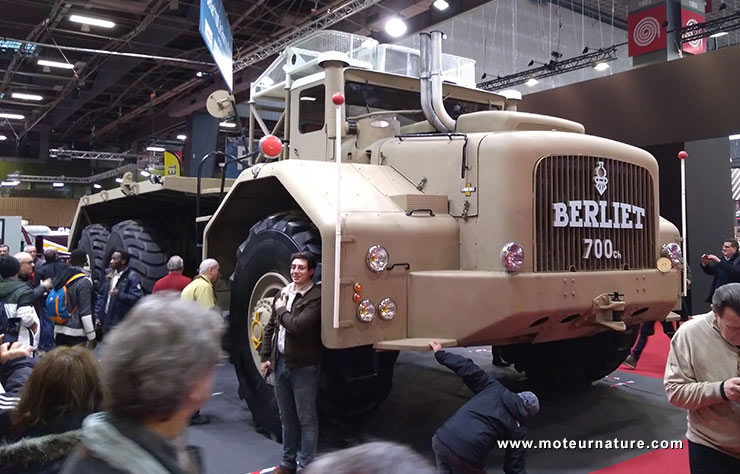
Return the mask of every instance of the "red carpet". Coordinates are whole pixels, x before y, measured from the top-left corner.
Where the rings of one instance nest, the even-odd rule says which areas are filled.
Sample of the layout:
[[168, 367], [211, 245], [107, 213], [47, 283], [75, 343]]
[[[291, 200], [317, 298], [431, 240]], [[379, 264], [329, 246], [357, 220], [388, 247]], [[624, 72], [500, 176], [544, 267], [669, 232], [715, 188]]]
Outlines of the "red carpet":
[[649, 337], [647, 344], [642, 353], [636, 368], [633, 370], [622, 364], [618, 370], [626, 372], [636, 373], [640, 375], [663, 379], [667, 358], [670, 347], [670, 339], [663, 333], [661, 324], [655, 324], [655, 334]]
[[671, 474], [690, 474], [688, 455], [688, 441], [684, 439], [683, 449], [679, 450], [661, 449], [651, 451], [618, 464], [596, 471], [594, 471], [590, 474], [652, 474], [658, 472], [667, 472]]

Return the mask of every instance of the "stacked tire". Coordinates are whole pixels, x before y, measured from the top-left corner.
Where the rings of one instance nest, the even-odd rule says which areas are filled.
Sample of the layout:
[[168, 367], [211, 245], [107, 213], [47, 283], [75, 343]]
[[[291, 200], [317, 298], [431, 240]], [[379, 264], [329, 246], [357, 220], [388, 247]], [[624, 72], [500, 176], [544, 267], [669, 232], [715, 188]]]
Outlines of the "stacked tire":
[[163, 233], [150, 224], [140, 220], [128, 220], [115, 224], [110, 230], [102, 224], [93, 224], [83, 229], [78, 247], [86, 251], [89, 258], [95, 289], [99, 288], [100, 283], [105, 276], [105, 271], [112, 255], [116, 251], [126, 251], [130, 256], [129, 267], [141, 277], [143, 287], [146, 293], [150, 293], [156, 281], [167, 274], [166, 264], [168, 259], [169, 243]]

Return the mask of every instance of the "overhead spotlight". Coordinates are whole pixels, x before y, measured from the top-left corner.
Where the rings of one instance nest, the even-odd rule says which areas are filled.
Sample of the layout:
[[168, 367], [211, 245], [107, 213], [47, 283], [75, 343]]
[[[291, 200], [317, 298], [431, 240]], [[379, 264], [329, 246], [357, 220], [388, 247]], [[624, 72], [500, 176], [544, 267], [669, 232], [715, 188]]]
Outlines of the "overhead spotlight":
[[218, 124], [222, 127], [227, 128], [236, 128], [236, 123], [230, 122], [221, 122]]
[[7, 140], [7, 136], [3, 135], [0, 135], [0, 141], [4, 141]]
[[12, 187], [16, 186], [21, 183], [20, 182], [19, 180], [10, 180], [6, 181], [2, 181], [0, 185], [4, 187]]
[[604, 62], [600, 62], [594, 65], [594, 69], [598, 71], [604, 71], [610, 68], [610, 66], [608, 63]]
[[210, 72], [204, 71], [199, 71], [195, 73], [195, 76], [199, 78], [208, 78], [213, 76], [214, 75]]
[[98, 183], [94, 183], [93, 186], [94, 189], [101, 189], [102, 187], [103, 186]]
[[433, 4], [434, 7], [439, 10], [442, 11], [446, 10], [449, 6], [448, 2], [444, 0], [435, 0]]
[[38, 65], [48, 67], [52, 67], [64, 69], [74, 69], [74, 65], [69, 63], [40, 59], [37, 62]]
[[66, 185], [62, 182], [55, 182], [51, 185], [55, 188], [61, 188], [65, 186]]
[[120, 184], [121, 183], [123, 182], [123, 179], [119, 177], [120, 178], [116, 178], [115, 181], [115, 182]]
[[187, 137], [185, 134], [180, 134], [175, 137], [179, 140], [184, 141], [188, 138]]
[[0, 113], [0, 118], [13, 119], [17, 120], [21, 120], [25, 119], [25, 116], [20, 114], [4, 113]]
[[527, 66], [529, 67], [533, 66], [535, 61], [534, 60], [530, 60], [530, 61]]
[[163, 152], [167, 150], [163, 147], [159, 146], [148, 146], [146, 149], [146, 151], [153, 152]]
[[11, 94], [11, 97], [16, 99], [34, 101], [39, 101], [43, 100], [43, 97], [35, 94], [19, 93], [15, 92]]
[[560, 58], [564, 55], [563, 54], [557, 51], [552, 51], [551, 54], [552, 57], [556, 59]]
[[727, 4], [724, 2], [722, 2], [719, 7], [718, 10], [718, 11], [722, 11], [726, 9], [727, 8]]
[[485, 79], [487, 76], [488, 75], [484, 72], [481, 76], [481, 80]]
[[588, 48], [587, 46], [583, 48], [582, 53], [583, 54], [585, 54], [589, 52], [589, 46]]
[[78, 15], [71, 15], [69, 19], [70, 21], [87, 25], [97, 26], [105, 28], [111, 28], [115, 27], [115, 23], [111, 21], [94, 18]]
[[539, 82], [538, 80], [534, 78], [531, 78], [524, 84], [530, 87], [532, 87], [538, 84]]
[[405, 22], [401, 18], [397, 17], [393, 17], [385, 23], [385, 30], [388, 35], [394, 38], [398, 38], [405, 34], [408, 28]]
[[149, 171], [145, 170], [140, 170], [139, 173], [142, 177], [148, 178], [151, 174]]

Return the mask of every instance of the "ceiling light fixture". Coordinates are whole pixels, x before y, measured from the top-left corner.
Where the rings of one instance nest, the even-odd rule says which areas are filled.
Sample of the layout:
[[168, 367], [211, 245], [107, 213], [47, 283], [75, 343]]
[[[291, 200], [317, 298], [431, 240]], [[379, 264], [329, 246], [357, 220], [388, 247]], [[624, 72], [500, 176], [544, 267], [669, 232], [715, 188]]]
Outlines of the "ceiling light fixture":
[[102, 187], [103, 186], [98, 183], [94, 183], [93, 186], [94, 189], [101, 189]]
[[729, 135], [729, 140], [740, 140], [740, 134]]
[[600, 62], [594, 65], [594, 69], [598, 71], [604, 71], [610, 68], [610, 66], [608, 63], [604, 62]]
[[115, 181], [115, 182], [119, 183], [119, 184], [123, 182], [123, 179], [119, 177], [120, 178], [116, 178]]
[[148, 146], [146, 149], [146, 151], [155, 152], [163, 152], [167, 150], [163, 147], [159, 146]]
[[4, 113], [0, 113], [0, 118], [12, 119], [21, 120], [25, 119], [25, 116], [20, 114]]
[[149, 171], [145, 170], [140, 170], [139, 173], [142, 177], [148, 177], [152, 174]]
[[175, 137], [179, 140], [184, 141], [188, 138], [187, 137], [185, 134], [180, 134]]
[[8, 181], [2, 181], [0, 185], [4, 187], [12, 187], [16, 186], [21, 183], [20, 182], [19, 180], [12, 180]]
[[62, 69], [74, 69], [74, 65], [69, 63], [60, 62], [41, 59], [37, 60], [37, 64], [41, 66], [61, 68]]
[[539, 82], [538, 80], [534, 78], [531, 78], [524, 84], [530, 87], [532, 87], [538, 84]]
[[443, 0], [435, 0], [433, 4], [433, 6], [437, 9], [441, 11], [445, 10], [449, 7], [449, 3], [447, 1]]
[[226, 128], [234, 128], [237, 126], [236, 123], [230, 122], [220, 122], [219, 126]]
[[722, 32], [715, 33], [709, 36], [711, 38], [717, 38], [722, 37], [728, 35], [728, 32], [720, 31]]
[[43, 100], [43, 97], [35, 94], [19, 93], [15, 92], [11, 94], [11, 97], [16, 99], [34, 101], [39, 101]]
[[78, 15], [71, 15], [69, 18], [70, 21], [87, 25], [97, 26], [105, 28], [112, 28], [116, 26], [114, 22], [106, 20]]
[[55, 188], [60, 188], [65, 186], [66, 185], [62, 182], [55, 182], [51, 185]]
[[0, 141], [2, 141], [7, 140], [7, 136], [3, 135], [0, 135]]
[[388, 20], [385, 25], [385, 30], [388, 35], [394, 38], [398, 38], [405, 34], [408, 28], [406, 24], [400, 17], [395, 17]]

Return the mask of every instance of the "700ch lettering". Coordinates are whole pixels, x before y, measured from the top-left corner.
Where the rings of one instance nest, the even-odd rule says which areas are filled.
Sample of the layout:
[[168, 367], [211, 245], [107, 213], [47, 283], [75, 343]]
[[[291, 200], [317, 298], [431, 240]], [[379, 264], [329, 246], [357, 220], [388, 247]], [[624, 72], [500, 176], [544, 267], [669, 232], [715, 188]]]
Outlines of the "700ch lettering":
[[598, 239], [584, 238], [583, 241], [584, 246], [582, 259], [590, 259], [593, 255], [593, 258], [598, 259], [606, 258], [607, 259], [618, 259], [622, 258], [621, 253], [619, 250], [614, 249], [613, 242], [609, 239], [603, 239], [605, 240]]

